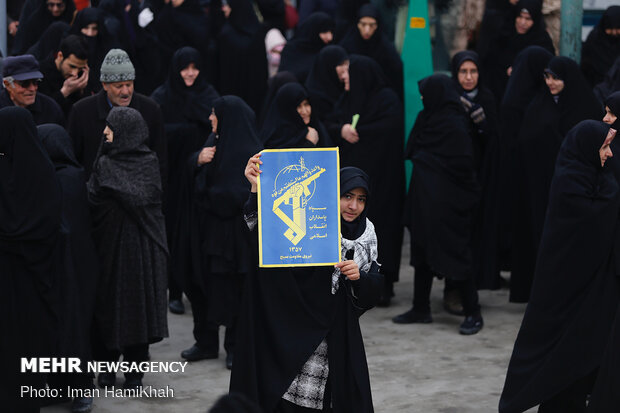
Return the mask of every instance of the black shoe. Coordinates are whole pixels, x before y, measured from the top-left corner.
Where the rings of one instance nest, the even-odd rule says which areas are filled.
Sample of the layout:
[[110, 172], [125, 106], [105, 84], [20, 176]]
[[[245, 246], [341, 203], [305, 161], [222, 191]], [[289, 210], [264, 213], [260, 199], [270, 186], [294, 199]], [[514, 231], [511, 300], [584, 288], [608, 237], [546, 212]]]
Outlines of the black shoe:
[[234, 357], [232, 352], [228, 352], [226, 358], [226, 368], [229, 370], [231, 370], [233, 365], [233, 357]]
[[85, 413], [90, 412], [93, 406], [93, 397], [78, 397], [73, 400], [71, 409], [72, 413]]
[[97, 379], [98, 385], [103, 388], [107, 387], [111, 387], [115, 385], [116, 377], [115, 373], [99, 373]]
[[190, 348], [185, 350], [181, 352], [181, 357], [189, 361], [196, 361], [206, 359], [214, 359], [218, 358], [218, 352], [209, 352], [202, 350], [196, 343]]
[[169, 301], [169, 309], [171, 313], [178, 314], [184, 314], [185, 312], [185, 307], [182, 301], [177, 299], [176, 299]]
[[394, 317], [392, 320], [394, 323], [401, 324], [423, 323], [427, 324], [428, 323], [432, 323], [432, 317], [430, 313], [420, 313], [415, 311], [412, 309], [404, 313]]
[[478, 314], [473, 316], [467, 316], [463, 322], [460, 326], [459, 330], [460, 334], [465, 335], [472, 335], [478, 333], [482, 329], [484, 324], [483, 321], [482, 316]]
[[130, 376], [125, 378], [125, 381], [123, 385], [123, 389], [127, 389], [140, 390], [142, 387], [142, 379], [143, 378]]

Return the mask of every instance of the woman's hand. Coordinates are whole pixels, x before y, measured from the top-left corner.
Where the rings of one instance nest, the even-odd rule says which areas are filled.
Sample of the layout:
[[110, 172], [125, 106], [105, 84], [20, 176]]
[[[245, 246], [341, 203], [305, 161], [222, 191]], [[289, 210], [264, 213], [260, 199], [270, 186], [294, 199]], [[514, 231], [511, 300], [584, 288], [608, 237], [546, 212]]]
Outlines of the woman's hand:
[[356, 144], [359, 140], [359, 136], [356, 130], [354, 129], [353, 128], [351, 124], [344, 124], [341, 129], [341, 135], [343, 139], [352, 144]]
[[261, 172], [259, 165], [263, 163], [260, 159], [262, 153], [257, 153], [249, 159], [245, 169], [245, 175], [248, 180], [251, 184], [251, 192], [256, 194], [257, 190], [257, 179], [259, 175], [262, 171]]
[[216, 147], [214, 146], [212, 147], [207, 147], [203, 148], [199, 154], [197, 163], [199, 167], [207, 163], [210, 163], [213, 159], [216, 151]]
[[359, 279], [360, 275], [359, 268], [357, 264], [354, 260], [347, 260], [336, 264], [334, 267], [340, 269], [341, 273], [345, 275], [349, 280], [354, 281]]
[[308, 126], [308, 132], [306, 136], [306, 139], [312, 143], [314, 145], [316, 145], [317, 144], [319, 140], [319, 136], [318, 133], [315, 128]]

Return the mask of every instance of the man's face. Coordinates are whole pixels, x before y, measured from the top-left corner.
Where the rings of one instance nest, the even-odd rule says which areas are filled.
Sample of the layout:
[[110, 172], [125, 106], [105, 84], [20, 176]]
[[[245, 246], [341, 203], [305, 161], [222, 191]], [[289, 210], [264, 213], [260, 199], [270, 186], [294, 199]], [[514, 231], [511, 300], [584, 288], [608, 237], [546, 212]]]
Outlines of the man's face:
[[74, 54], [70, 54], [68, 58], [64, 58], [62, 52], [58, 52], [56, 59], [56, 66], [63, 76], [64, 80], [71, 77], [78, 77], [80, 72], [87, 66], [87, 59], [78, 59]]
[[5, 78], [4, 84], [11, 100], [17, 106], [24, 108], [31, 105], [35, 102], [39, 79], [32, 79], [19, 81], [15, 80], [12, 85]]
[[125, 81], [121, 82], [102, 83], [103, 87], [106, 92], [109, 99], [113, 106], [121, 106], [125, 107], [129, 105], [131, 101], [134, 90], [134, 81]]

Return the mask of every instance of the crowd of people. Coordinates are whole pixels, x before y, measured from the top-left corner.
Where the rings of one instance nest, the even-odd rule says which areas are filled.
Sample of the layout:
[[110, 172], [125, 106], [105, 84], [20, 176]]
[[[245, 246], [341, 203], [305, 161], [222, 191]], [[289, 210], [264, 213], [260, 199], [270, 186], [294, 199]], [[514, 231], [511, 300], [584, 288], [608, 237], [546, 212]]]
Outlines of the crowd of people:
[[[224, 327], [225, 366], [232, 370], [230, 391], [262, 412], [373, 412], [368, 369], [358, 318], [372, 306], [389, 306], [399, 277], [404, 228], [409, 228], [414, 281], [412, 309], [393, 318], [396, 324], [433, 323], [430, 296], [434, 278], [444, 279], [444, 309], [463, 318], [458, 333], [476, 335], [484, 326], [477, 290], [510, 287], [510, 302], [529, 302], [515, 345], [499, 407], [501, 413], [521, 412], [540, 404], [539, 412], [586, 412], [608, 412], [620, 409], [614, 386], [618, 382], [619, 274], [617, 219], [620, 211], [620, 161], [614, 159], [620, 112], [620, 6], [609, 7], [584, 44], [581, 63], [558, 55], [544, 24], [540, 0], [488, 1], [475, 46], [452, 56], [452, 73], [417, 79], [423, 106], [411, 131], [404, 131], [404, 70], [386, 17], [399, 1], [298, 0], [296, 9], [289, 1], [245, 0], [100, 1], [89, 6], [76, 0], [9, 0], [10, 56], [2, 59], [3, 88], [0, 99], [0, 264], [5, 281], [0, 293], [3, 317], [0, 355], [3, 365], [0, 404], [21, 412], [39, 412], [41, 399], [19, 398], [19, 386], [93, 388], [90, 373], [54, 374], [20, 373], [19, 357], [77, 357], [82, 361], [149, 361], [149, 346], [168, 337], [167, 311], [184, 314], [183, 293], [191, 304], [194, 342], [178, 352], [188, 362], [219, 358], [219, 327]], [[257, 268], [257, 183], [263, 149], [310, 148], [339, 146], [342, 261], [334, 267]], [[74, 413], [91, 411], [93, 398], [80, 396], [71, 403]], [[124, 390], [142, 387], [143, 373], [125, 373]], [[100, 373], [95, 380], [101, 388], [117, 386], [116, 373]], [[414, 163], [407, 191], [404, 160]], [[510, 270], [509, 280], [499, 274]]]

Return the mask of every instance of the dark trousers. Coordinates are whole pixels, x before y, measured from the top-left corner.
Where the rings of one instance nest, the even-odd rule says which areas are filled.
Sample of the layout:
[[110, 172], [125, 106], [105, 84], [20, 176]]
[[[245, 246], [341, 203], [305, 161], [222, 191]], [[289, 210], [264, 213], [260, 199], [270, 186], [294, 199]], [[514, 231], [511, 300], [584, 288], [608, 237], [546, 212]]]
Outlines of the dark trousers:
[[[194, 324], [193, 333], [196, 343], [201, 349], [207, 352], [217, 354], [219, 351], [219, 325], [213, 322], [208, 320], [207, 298], [200, 288], [196, 286], [185, 292], [191, 303]], [[235, 331], [236, 319], [232, 324], [226, 328], [224, 343], [224, 348], [228, 354], [234, 351], [235, 339]]]
[[333, 411], [331, 408], [322, 409], [322, 410], [308, 408], [296, 405], [284, 399], [281, 399], [274, 413], [308, 413], [327, 412], [329, 413]]
[[[430, 297], [432, 286], [434, 276], [430, 269], [427, 265], [418, 265], [415, 269], [413, 301], [413, 310], [420, 313], [430, 313]], [[465, 316], [476, 315], [480, 313], [480, 307], [478, 299], [478, 295], [474, 278], [466, 280], [451, 280], [451, 284], [458, 289], [461, 299]]]

